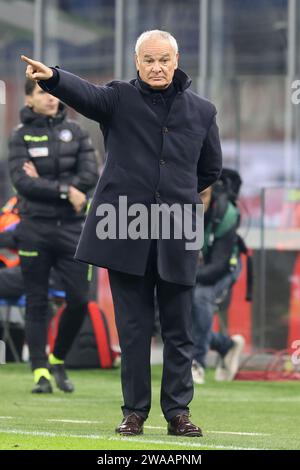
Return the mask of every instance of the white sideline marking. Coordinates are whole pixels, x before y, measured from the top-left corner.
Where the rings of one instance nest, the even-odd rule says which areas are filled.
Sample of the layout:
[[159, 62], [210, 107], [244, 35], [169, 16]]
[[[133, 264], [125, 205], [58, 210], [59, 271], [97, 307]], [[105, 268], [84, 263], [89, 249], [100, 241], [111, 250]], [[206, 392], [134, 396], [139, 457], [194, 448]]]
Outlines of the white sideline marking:
[[[272, 435], [267, 433], [245, 432], [222, 431], [218, 431], [206, 430], [205, 433], [220, 434], [240, 435], [243, 436], [269, 436]], [[62, 419], [46, 419], [47, 422], [57, 422], [75, 424], [100, 424], [104, 422], [102, 421], [82, 420]], [[160, 426], [143, 426], [147, 429], [160, 430], [166, 430], [166, 427]], [[13, 417], [9, 416], [0, 416], [0, 419], [13, 419]]]
[[108, 440], [117, 440], [121, 441], [125, 440], [129, 442], [131, 441], [134, 442], [139, 442], [155, 444], [168, 445], [183, 446], [194, 447], [199, 449], [204, 448], [218, 449], [231, 450], [267, 450], [263, 448], [242, 447], [232, 446], [219, 445], [201, 444], [181, 441], [181, 442], [159, 440], [155, 440], [141, 439], [143, 440], [127, 438], [124, 437], [120, 439], [114, 438], [108, 438]]
[[72, 423], [77, 424], [96, 424], [103, 423], [103, 421], [99, 421], [81, 420], [63, 419], [46, 419], [46, 421], [51, 422]]
[[[254, 399], [250, 399], [246, 397], [245, 398], [225, 397], [218, 397], [217, 399], [219, 403], [221, 402], [228, 403], [232, 403], [234, 400], [234, 403], [257, 403], [259, 400], [259, 403], [270, 403], [270, 400], [262, 397], [258, 397]], [[300, 401], [300, 397], [285, 397], [283, 398], [272, 398], [272, 403], [286, 403], [286, 400], [289, 400], [289, 402], [294, 402], [299, 403]], [[216, 401], [216, 397], [211, 397], [207, 396], [206, 398], [205, 396], [205, 402], [211, 403]]]
[[272, 434], [266, 433], [259, 433], [253, 432], [255, 433], [247, 432], [239, 432], [221, 431], [204, 431], [208, 433], [219, 434], [228, 434], [233, 435], [250, 436], [269, 436]]
[[[250, 436], [270, 436], [270, 434], [262, 433], [241, 432], [225, 431], [212, 431], [205, 430], [204, 433], [223, 434], [241, 435]], [[150, 429], [165, 430], [166, 428], [167, 427], [151, 426], [143, 426], [146, 428]]]
[[[205, 433], [222, 434], [240, 435], [243, 436], [243, 435], [248, 436], [270, 436], [270, 434], [264, 433], [248, 432], [244, 432], [222, 431], [210, 431], [206, 430]], [[56, 422], [80, 424], [100, 424], [104, 422], [102, 421], [79, 420], [65, 419], [46, 419], [46, 421], [51, 422]], [[161, 426], [143, 426], [147, 429], [160, 430], [166, 430], [166, 425], [165, 427]]]
[[98, 439], [123, 442], [123, 441], [144, 443], [166, 445], [170, 445], [197, 448], [206, 448], [217, 449], [240, 450], [264, 450], [264, 448], [256, 448], [244, 447], [230, 446], [202, 444], [182, 441], [181, 442], [177, 441], [151, 440], [153, 439], [135, 439], [123, 437], [110, 437], [92, 434], [88, 435], [72, 434], [48, 432], [36, 431], [26, 431], [15, 429], [0, 429], [0, 433], [9, 434], [15, 434], [36, 436], [47, 437], [58, 437], [92, 439]]

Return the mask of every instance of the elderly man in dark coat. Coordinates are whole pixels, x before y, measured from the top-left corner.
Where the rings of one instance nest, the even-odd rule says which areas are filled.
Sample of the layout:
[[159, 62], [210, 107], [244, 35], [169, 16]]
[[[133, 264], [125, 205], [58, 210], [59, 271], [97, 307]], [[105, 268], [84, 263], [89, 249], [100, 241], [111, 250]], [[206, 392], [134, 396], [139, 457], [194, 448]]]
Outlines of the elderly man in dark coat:
[[[200, 202], [199, 193], [216, 181], [221, 171], [221, 153], [215, 106], [190, 90], [191, 79], [178, 66], [178, 47], [175, 38], [166, 32], [155, 30], [143, 33], [137, 40], [135, 53], [137, 77], [129, 82], [113, 81], [103, 86], [97, 86], [58, 68], [50, 68], [41, 63], [21, 56], [28, 64], [26, 72], [28, 77], [39, 82], [40, 86], [87, 117], [99, 122], [104, 136], [107, 158], [104, 171], [99, 181], [77, 250], [76, 258], [81, 261], [108, 268], [122, 356], [121, 370], [124, 404], [122, 408], [124, 418], [116, 431], [122, 435], [137, 435], [143, 433], [143, 424], [149, 414], [151, 403], [150, 352], [154, 318], [154, 291], [156, 287], [164, 349], [164, 360], [161, 390], [161, 407], [168, 424], [168, 434], [180, 436], [202, 436], [201, 429], [190, 421], [188, 406], [193, 396], [193, 383], [191, 375], [191, 365], [193, 353], [191, 307], [192, 291], [195, 281], [198, 249], [188, 249], [186, 232], [180, 237], [168, 237], [144, 235], [131, 237], [124, 233], [124, 213], [121, 214], [121, 197], [126, 196], [129, 216], [136, 212], [136, 205], [143, 205], [150, 212], [153, 205], [171, 208], [173, 204], [194, 206]], [[99, 216], [104, 214], [109, 204], [115, 207], [117, 231], [109, 229], [105, 238]], [[126, 228], [130, 225], [128, 216]]]

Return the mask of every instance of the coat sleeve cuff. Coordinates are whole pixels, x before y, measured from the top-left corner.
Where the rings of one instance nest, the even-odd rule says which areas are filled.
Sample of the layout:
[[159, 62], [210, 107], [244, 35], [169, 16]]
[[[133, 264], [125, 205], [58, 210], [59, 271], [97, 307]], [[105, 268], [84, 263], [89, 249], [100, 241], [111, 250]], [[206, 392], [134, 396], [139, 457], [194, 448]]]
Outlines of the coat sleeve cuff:
[[58, 85], [59, 81], [59, 73], [56, 67], [50, 67], [53, 72], [53, 76], [50, 79], [46, 80], [42, 80], [38, 81], [39, 86], [45, 91], [51, 91]]

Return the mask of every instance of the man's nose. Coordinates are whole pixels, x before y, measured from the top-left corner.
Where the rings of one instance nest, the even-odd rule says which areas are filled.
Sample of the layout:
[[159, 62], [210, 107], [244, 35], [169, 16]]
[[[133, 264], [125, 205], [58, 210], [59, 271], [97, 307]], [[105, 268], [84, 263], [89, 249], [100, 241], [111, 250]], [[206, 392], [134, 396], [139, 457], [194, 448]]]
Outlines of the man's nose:
[[157, 73], [161, 71], [161, 67], [159, 62], [154, 62], [153, 67], [153, 69], [152, 70]]

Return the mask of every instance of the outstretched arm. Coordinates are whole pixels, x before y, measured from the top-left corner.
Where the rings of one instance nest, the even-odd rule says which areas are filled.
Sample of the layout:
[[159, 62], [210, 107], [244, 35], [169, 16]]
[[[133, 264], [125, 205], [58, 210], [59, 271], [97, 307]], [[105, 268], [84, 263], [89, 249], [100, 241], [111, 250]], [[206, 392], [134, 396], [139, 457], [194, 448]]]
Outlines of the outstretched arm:
[[113, 114], [118, 104], [119, 98], [119, 90], [117, 86], [97, 86], [75, 75], [60, 69], [54, 69], [58, 76], [55, 85], [49, 86], [48, 83], [51, 85], [51, 79], [54, 73], [52, 69], [44, 64], [22, 55], [21, 59], [27, 63], [26, 73], [26, 77], [37, 82], [45, 91], [55, 96], [74, 109], [88, 118], [103, 123]]

